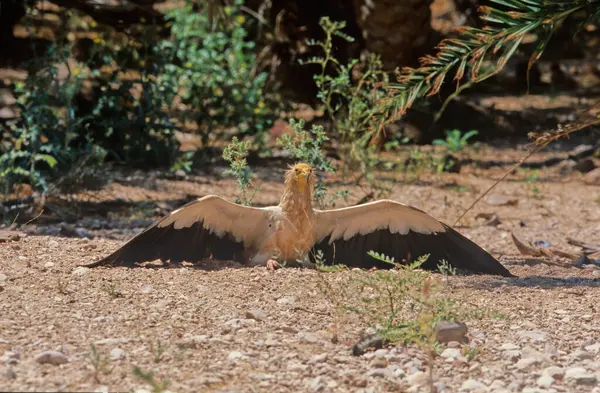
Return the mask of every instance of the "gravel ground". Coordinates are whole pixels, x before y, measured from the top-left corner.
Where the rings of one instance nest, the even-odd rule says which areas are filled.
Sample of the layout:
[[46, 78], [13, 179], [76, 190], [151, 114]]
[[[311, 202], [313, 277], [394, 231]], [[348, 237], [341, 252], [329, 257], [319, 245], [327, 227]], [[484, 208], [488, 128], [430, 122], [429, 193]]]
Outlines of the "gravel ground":
[[[243, 268], [217, 264], [204, 269], [187, 267], [174, 269], [76, 268], [78, 264], [91, 262], [118, 247], [122, 241], [105, 238], [106, 232], [89, 230], [95, 239], [32, 235], [40, 228], [28, 228], [31, 234], [13, 242], [0, 243], [0, 391], [128, 391], [151, 388], [133, 373], [134, 366], [153, 374], [157, 382], [167, 378], [169, 391], [230, 392], [426, 392], [427, 357], [416, 347], [385, 348], [353, 357], [351, 347], [366, 328], [352, 315], [341, 316], [321, 289], [322, 279], [340, 283], [352, 272], [319, 273], [300, 269], [282, 269], [270, 274], [263, 268]], [[574, 268], [564, 260], [528, 259], [519, 255], [509, 236], [512, 230], [528, 241], [543, 240], [570, 252], [578, 250], [566, 243], [567, 236], [594, 243], [599, 241], [598, 187], [585, 185], [575, 176], [559, 177], [548, 175], [533, 186], [514, 180], [502, 184], [495, 192], [517, 198], [519, 204], [502, 206], [480, 203], [465, 219], [459, 230], [498, 256], [518, 278], [474, 277], [450, 277], [452, 298], [499, 312], [507, 317], [467, 321], [469, 342], [464, 349], [454, 342], [445, 347], [434, 363], [435, 389], [439, 392], [600, 392], [600, 314], [598, 310], [600, 270], [595, 267]], [[414, 205], [451, 224], [464, 208], [497, 177], [497, 172], [465, 172], [460, 175], [445, 175], [441, 181], [399, 186], [391, 197]], [[227, 196], [233, 196], [232, 182], [216, 181], [200, 185], [199, 195], [211, 191]], [[281, 188], [277, 178], [263, 181], [262, 201], [274, 203]], [[175, 197], [179, 188], [187, 193], [194, 186], [161, 179], [156, 187], [170, 190], [163, 198]], [[475, 218], [478, 213], [495, 213], [500, 219], [499, 225], [487, 225]], [[129, 237], [132, 231], [116, 233], [119, 238]], [[99, 356], [91, 356], [93, 343]]]

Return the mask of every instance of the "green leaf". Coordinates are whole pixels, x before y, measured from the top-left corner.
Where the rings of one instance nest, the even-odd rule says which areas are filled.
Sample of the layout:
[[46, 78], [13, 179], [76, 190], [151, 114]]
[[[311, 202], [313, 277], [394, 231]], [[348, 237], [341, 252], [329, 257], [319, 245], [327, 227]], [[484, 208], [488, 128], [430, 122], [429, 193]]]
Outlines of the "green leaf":
[[51, 155], [38, 153], [34, 155], [33, 159], [37, 162], [38, 161], [42, 161], [48, 164], [51, 168], [55, 166], [57, 162], [56, 158]]

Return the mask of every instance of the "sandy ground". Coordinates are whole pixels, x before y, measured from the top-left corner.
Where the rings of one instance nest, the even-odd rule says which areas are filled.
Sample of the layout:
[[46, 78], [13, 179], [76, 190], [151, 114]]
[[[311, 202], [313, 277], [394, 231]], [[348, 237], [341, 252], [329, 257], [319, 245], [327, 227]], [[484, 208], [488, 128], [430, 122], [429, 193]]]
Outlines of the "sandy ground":
[[[82, 226], [94, 239], [57, 236], [59, 224], [31, 225], [20, 229], [30, 233], [18, 241], [0, 243], [0, 391], [128, 391], [151, 388], [133, 373], [134, 366], [153, 374], [157, 382], [166, 379], [171, 392], [341, 392], [428, 391], [425, 382], [426, 356], [414, 347], [387, 348], [353, 357], [350, 349], [367, 327], [351, 314], [341, 315], [321, 289], [323, 281], [342, 283], [351, 272], [324, 273], [288, 268], [271, 273], [262, 268], [239, 268], [233, 267], [158, 269], [101, 268], [92, 270], [75, 267], [104, 256], [157, 216], [152, 213], [136, 223], [124, 219], [82, 217], [74, 226]], [[578, 172], [560, 176], [557, 168], [540, 172], [536, 183], [524, 182], [530, 172], [519, 172], [492, 192], [517, 198], [518, 204], [501, 206], [480, 202], [456, 228], [498, 257], [518, 278], [476, 277], [450, 277], [449, 296], [472, 306], [493, 309], [506, 317], [467, 320], [473, 359], [451, 348], [435, 359], [434, 381], [437, 392], [600, 392], [600, 314], [598, 309], [600, 270], [595, 267], [576, 268], [563, 259], [534, 259], [520, 256], [511, 239], [512, 230], [526, 241], [544, 240], [566, 251], [579, 252], [565, 240], [570, 237], [592, 243], [600, 241], [599, 186], [584, 185]], [[424, 177], [418, 182], [396, 182], [391, 198], [419, 207], [449, 224], [504, 171], [500, 167], [487, 170], [464, 168], [463, 173]], [[217, 193], [233, 199], [236, 190], [231, 180], [205, 176], [194, 180], [167, 180], [147, 175], [138, 180], [133, 175], [96, 193], [99, 199], [125, 195], [128, 201], [166, 200]], [[261, 192], [254, 201], [259, 204], [276, 203], [281, 188], [279, 169], [259, 169]], [[494, 226], [474, 217], [479, 213], [495, 213], [501, 224]], [[58, 364], [42, 364], [35, 359], [43, 351], [58, 351], [51, 360]], [[348, 204], [362, 196], [354, 189]], [[126, 222], [108, 228], [106, 222]], [[94, 361], [92, 343], [99, 354]]]

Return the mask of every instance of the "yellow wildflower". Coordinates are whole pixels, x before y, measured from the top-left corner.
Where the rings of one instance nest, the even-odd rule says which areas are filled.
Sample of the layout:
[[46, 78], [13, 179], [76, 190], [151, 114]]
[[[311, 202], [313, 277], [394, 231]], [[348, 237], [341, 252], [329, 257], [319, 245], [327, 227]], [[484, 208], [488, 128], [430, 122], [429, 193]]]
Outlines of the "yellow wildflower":
[[244, 16], [239, 15], [239, 16], [236, 17], [236, 21], [240, 24], [243, 24], [245, 21], [246, 20]]

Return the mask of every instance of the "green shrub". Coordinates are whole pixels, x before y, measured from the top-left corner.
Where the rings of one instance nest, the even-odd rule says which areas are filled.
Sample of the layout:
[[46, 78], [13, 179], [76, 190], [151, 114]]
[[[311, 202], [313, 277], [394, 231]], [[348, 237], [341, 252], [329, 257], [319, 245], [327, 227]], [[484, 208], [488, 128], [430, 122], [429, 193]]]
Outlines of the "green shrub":
[[[210, 136], [226, 139], [233, 133], [250, 134], [260, 146], [268, 129], [279, 113], [279, 99], [267, 85], [267, 73], [258, 71], [254, 43], [247, 38], [245, 17], [240, 13], [241, 0], [223, 9], [222, 28], [212, 30], [206, 5], [195, 11], [190, 0], [184, 7], [169, 11], [166, 18], [170, 21], [171, 37], [156, 42], [157, 30], [155, 26], [133, 26], [127, 34], [104, 27], [102, 33], [86, 39], [88, 47], [75, 67], [71, 59], [73, 35], [69, 31], [69, 26], [92, 27], [96, 24], [69, 10], [61, 14], [63, 24], [56, 39], [44, 54], [26, 64], [28, 76], [24, 83], [16, 85], [15, 91], [22, 117], [8, 124], [0, 142], [0, 185], [5, 193], [10, 192], [15, 183], [26, 182], [43, 191], [55, 180], [86, 157], [93, 155], [93, 160], [85, 159], [86, 163], [100, 164], [106, 160], [122, 162], [130, 166], [155, 167], [191, 170], [192, 157], [189, 152], [182, 154], [175, 134], [185, 120], [194, 119], [206, 143]], [[183, 104], [186, 110], [181, 113], [175, 113], [175, 103]], [[59, 67], [67, 67], [67, 77], [59, 77]]]
[[[331, 137], [339, 143], [338, 151], [344, 163], [343, 175], [360, 174], [354, 179], [358, 183], [364, 179], [368, 184], [368, 194], [380, 196], [390, 191], [375, 179], [375, 169], [381, 164], [389, 168], [389, 164], [382, 161], [376, 151], [375, 146], [370, 144], [378, 131], [375, 121], [379, 109], [375, 104], [384, 94], [381, 84], [388, 81], [388, 75], [383, 71], [381, 61], [377, 55], [369, 54], [362, 62], [358, 59], [353, 59], [346, 65], [340, 63], [333, 55], [334, 37], [338, 37], [347, 41], [353, 41], [353, 38], [342, 32], [346, 22], [335, 22], [324, 16], [320, 21], [320, 25], [326, 35], [323, 41], [310, 40], [308, 44], [321, 49], [322, 54], [300, 62], [304, 64], [311, 64], [320, 66], [321, 72], [314, 77], [318, 90], [317, 96], [321, 101], [325, 111], [331, 122]], [[334, 70], [333, 75], [328, 70]]]
[[453, 153], [457, 153], [466, 147], [469, 143], [469, 139], [477, 135], [479, 131], [473, 130], [469, 131], [463, 135], [461, 131], [457, 129], [452, 130], [446, 130], [446, 139], [437, 139], [433, 140], [432, 144], [435, 145], [444, 146], [449, 152]]
[[165, 15], [172, 23], [171, 31], [172, 39], [163, 41], [160, 45], [161, 51], [172, 58], [160, 78], [164, 86], [170, 86], [172, 94], [178, 93], [183, 103], [193, 111], [189, 116], [196, 122], [205, 143], [208, 142], [209, 134], [234, 130], [244, 134], [253, 134], [255, 143], [262, 145], [264, 135], [279, 115], [280, 100], [273, 90], [268, 87], [268, 73], [257, 71], [257, 63], [255, 43], [247, 39], [246, 18], [239, 10], [244, 1], [236, 0], [233, 4], [224, 7], [218, 30], [212, 29], [213, 23], [209, 17], [208, 4], [200, 5], [198, 11], [193, 10], [191, 1], [186, 1], [185, 6], [171, 10]]
[[70, 50], [69, 46], [60, 47], [54, 44], [48, 50], [45, 56], [27, 64], [30, 71], [25, 81], [16, 84], [15, 91], [17, 98], [17, 105], [21, 112], [21, 117], [15, 121], [9, 122], [7, 129], [3, 133], [0, 148], [0, 180], [4, 193], [10, 192], [13, 184], [24, 182], [32, 184], [36, 189], [46, 191], [48, 187], [47, 178], [57, 175], [72, 165], [82, 156], [94, 152], [91, 145], [75, 146], [76, 141], [90, 120], [88, 116], [80, 116], [75, 96], [79, 93], [83, 81], [82, 76], [70, 69], [65, 79], [58, 78], [58, 66], [60, 61]]

